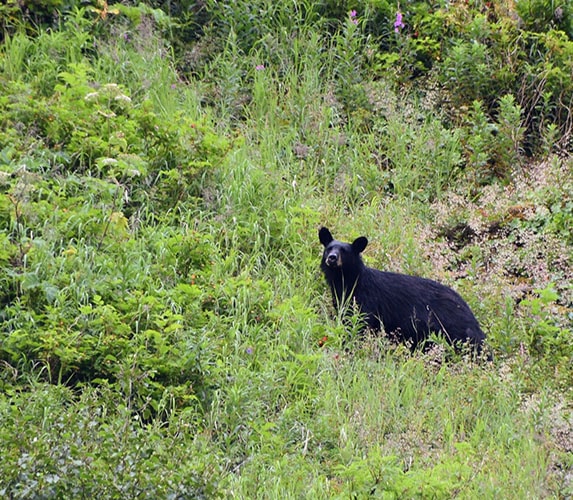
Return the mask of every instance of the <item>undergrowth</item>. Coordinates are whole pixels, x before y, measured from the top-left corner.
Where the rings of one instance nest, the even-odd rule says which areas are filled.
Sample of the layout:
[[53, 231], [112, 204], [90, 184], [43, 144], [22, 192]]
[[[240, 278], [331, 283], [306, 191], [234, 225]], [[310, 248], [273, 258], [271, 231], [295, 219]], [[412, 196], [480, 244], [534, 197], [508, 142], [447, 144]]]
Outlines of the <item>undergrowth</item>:
[[[186, 2], [131, 5], [71, 1], [21, 7], [13, 2], [0, 8], [3, 32], [0, 86], [0, 444], [0, 494], [9, 498], [69, 498], [99, 495], [108, 498], [387, 498], [566, 497], [572, 494], [571, 388], [573, 377], [571, 258], [573, 206], [570, 101], [571, 10], [566, 2], [499, 2], [434, 3], [346, 2], [205, 2], [204, 11]], [[485, 330], [493, 362], [476, 363], [442, 349], [414, 354], [384, 338], [360, 338], [359, 325], [335, 317], [320, 273], [317, 229], [324, 223], [349, 240], [365, 234], [371, 242], [364, 258], [370, 266], [434, 278], [456, 288], [467, 300]]]

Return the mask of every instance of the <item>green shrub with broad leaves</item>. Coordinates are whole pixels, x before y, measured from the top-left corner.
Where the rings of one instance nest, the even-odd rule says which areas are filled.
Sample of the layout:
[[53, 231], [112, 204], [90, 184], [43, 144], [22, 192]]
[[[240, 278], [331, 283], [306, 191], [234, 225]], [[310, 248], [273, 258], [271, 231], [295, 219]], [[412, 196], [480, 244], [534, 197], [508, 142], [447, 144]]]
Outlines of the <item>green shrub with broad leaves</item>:
[[[0, 82], [2, 89], [0, 130], [3, 170], [1, 180], [2, 260], [8, 267], [2, 276], [2, 334], [0, 358], [11, 365], [39, 369], [46, 380], [64, 383], [119, 383], [145, 417], [156, 412], [160, 396], [168, 390], [179, 403], [202, 399], [211, 383], [203, 379], [213, 361], [209, 353], [217, 339], [209, 339], [203, 330], [210, 320], [211, 296], [196, 285], [207, 271], [215, 253], [211, 238], [193, 228], [178, 230], [187, 218], [185, 213], [196, 210], [203, 185], [228, 152], [231, 143], [206, 120], [196, 120], [181, 111], [167, 116], [149, 97], [136, 97], [124, 85], [96, 79], [94, 66], [57, 32], [41, 34], [39, 43], [33, 43], [23, 34], [14, 34], [3, 47], [5, 65], [11, 77]], [[167, 92], [179, 92], [168, 83]]]

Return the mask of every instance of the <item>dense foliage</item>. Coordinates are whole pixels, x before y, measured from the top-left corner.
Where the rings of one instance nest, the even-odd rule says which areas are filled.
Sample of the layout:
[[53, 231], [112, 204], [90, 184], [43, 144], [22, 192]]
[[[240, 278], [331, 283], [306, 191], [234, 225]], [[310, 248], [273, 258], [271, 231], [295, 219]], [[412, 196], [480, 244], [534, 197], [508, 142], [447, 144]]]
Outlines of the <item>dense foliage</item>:
[[[573, 161], [570, 157], [573, 128], [573, 8], [567, 0], [432, 2], [359, 1], [109, 2], [102, 0], [7, 1], [0, 8], [2, 32], [0, 90], [0, 328], [0, 495], [9, 498], [133, 498], [378, 497], [385, 498], [566, 497], [573, 494], [573, 441], [570, 428], [573, 374]], [[319, 225], [328, 224], [346, 241], [363, 234], [372, 242], [365, 256], [371, 266], [431, 277], [453, 286], [467, 299], [487, 334], [494, 363], [475, 363], [438, 350], [412, 355], [382, 338], [357, 339], [353, 328], [334, 317], [319, 269]]]

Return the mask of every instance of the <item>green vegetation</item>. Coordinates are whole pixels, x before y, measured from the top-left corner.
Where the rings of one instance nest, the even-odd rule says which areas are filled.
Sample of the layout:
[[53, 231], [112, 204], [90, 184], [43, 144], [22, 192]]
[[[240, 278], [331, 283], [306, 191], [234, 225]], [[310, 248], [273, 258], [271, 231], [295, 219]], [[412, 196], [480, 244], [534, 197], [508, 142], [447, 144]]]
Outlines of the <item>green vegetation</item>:
[[[573, 8], [567, 0], [393, 2], [384, 0], [276, 2], [265, 0], [109, 4], [104, 0], [9, 1], [1, 6], [0, 93], [0, 496], [8, 498], [562, 498], [573, 496], [573, 270], [573, 162], [571, 158], [573, 83]], [[333, 315], [329, 293], [320, 275], [317, 230], [324, 223], [347, 241], [364, 234], [372, 241], [364, 258], [374, 267], [431, 277], [453, 286], [468, 301], [486, 332], [494, 362], [475, 363], [438, 349], [414, 355], [380, 337], [344, 342], [353, 332]]]

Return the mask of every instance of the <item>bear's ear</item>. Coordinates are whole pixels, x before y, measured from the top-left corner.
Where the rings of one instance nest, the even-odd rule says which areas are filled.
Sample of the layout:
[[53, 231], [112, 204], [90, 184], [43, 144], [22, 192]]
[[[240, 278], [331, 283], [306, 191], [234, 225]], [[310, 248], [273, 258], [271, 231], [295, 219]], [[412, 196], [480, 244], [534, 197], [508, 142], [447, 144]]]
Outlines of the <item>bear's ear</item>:
[[364, 249], [365, 249], [368, 243], [368, 239], [367, 238], [363, 236], [363, 237], [356, 238], [352, 244], [352, 248], [354, 252], [358, 254], [362, 253]]
[[318, 234], [319, 234], [319, 239], [321, 243], [325, 247], [329, 245], [332, 240], [334, 239], [331, 234], [328, 228], [324, 227], [321, 227]]

